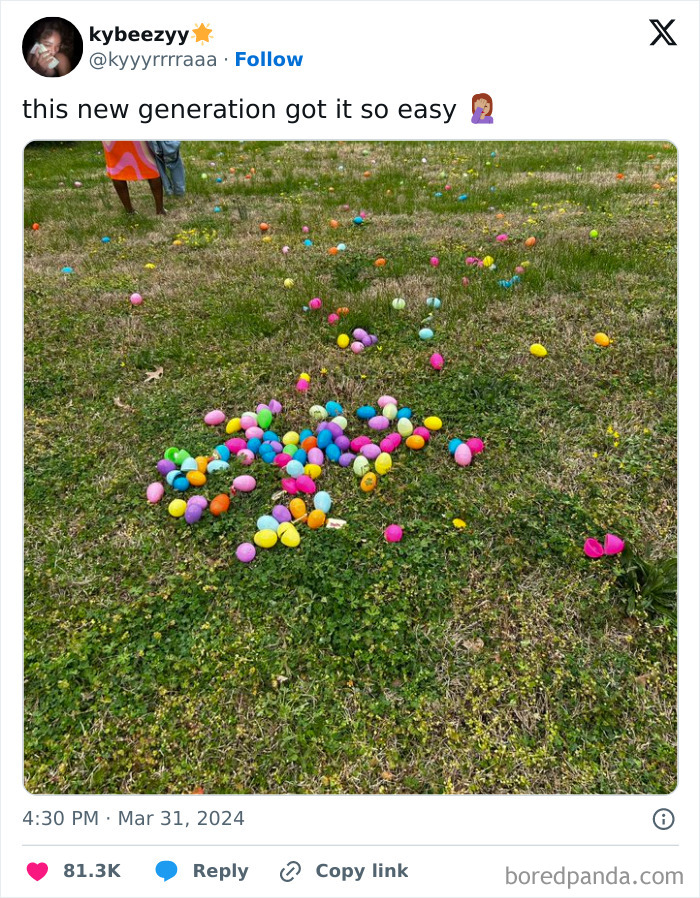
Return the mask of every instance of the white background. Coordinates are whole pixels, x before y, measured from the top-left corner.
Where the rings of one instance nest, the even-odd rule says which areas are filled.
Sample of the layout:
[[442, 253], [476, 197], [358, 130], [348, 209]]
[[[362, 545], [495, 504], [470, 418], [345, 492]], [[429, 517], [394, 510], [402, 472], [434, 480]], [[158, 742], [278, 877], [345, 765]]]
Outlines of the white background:
[[[698, 898], [698, 544], [698, 4], [694, 2], [294, 2], [7, 2], [1, 0], [1, 316], [2, 510], [1, 535], [2, 713], [0, 894], [4, 897], [84, 895], [330, 895], [677, 895]], [[22, 566], [20, 449], [22, 421], [22, 154], [29, 139], [106, 137], [203, 139], [529, 139], [660, 139], [675, 142], [679, 152], [680, 512], [680, 729], [679, 788], [670, 796], [228, 797], [43, 797], [27, 795], [22, 786]], [[355, 103], [456, 102], [460, 108], [450, 124], [402, 121], [393, 115], [383, 122], [325, 120], [291, 126], [283, 122], [173, 122], [141, 127], [135, 117], [127, 123], [25, 120], [20, 103], [32, 98], [71, 102], [224, 102], [231, 98], [278, 104], [347, 98]], [[106, 48], [116, 53], [216, 53], [217, 68], [94, 72], [89, 66], [89, 28], [191, 28], [202, 21], [214, 29], [210, 46], [165, 49], [155, 44], [120, 44]], [[504, 865], [518, 869], [575, 868], [685, 871], [685, 887], [506, 889]], [[25, 29], [36, 19], [51, 14], [70, 19], [86, 40], [82, 66], [66, 79], [39, 79], [22, 63], [20, 45]], [[410, 879], [336, 884], [312, 875], [318, 862], [359, 865], [376, 861], [408, 863]], [[27, 810], [60, 809], [70, 818], [73, 809], [100, 811], [100, 827], [26, 827], [21, 821]], [[234, 50], [262, 51], [305, 54], [301, 69], [232, 68]], [[60, 867], [69, 862], [121, 862], [122, 879], [113, 884], [63, 879]], [[190, 827], [117, 827], [118, 810], [155, 811], [180, 809]], [[191, 861], [219, 865], [235, 862], [252, 867], [244, 884], [190, 879]], [[243, 810], [246, 824], [227, 833], [195, 826], [198, 808]], [[471, 95], [484, 90], [494, 98], [494, 126], [469, 125]], [[648, 19], [677, 20], [671, 30], [679, 46], [649, 46], [655, 33]], [[154, 863], [167, 857], [181, 865], [178, 877], [165, 884], [153, 875]], [[296, 884], [282, 885], [277, 871], [294, 857], [306, 868]], [[666, 833], [653, 828], [651, 816], [661, 806], [672, 808], [678, 822]], [[49, 863], [49, 876], [35, 884], [24, 871], [29, 860]], [[70, 843], [116, 846], [65, 848]]]

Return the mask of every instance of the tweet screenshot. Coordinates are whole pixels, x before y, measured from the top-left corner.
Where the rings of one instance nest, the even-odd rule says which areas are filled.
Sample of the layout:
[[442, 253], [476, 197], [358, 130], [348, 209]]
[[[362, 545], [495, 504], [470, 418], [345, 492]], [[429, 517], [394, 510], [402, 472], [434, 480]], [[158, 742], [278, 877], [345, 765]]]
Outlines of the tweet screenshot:
[[696, 0], [230, 0], [0, 1], [0, 432], [3, 469], [0, 481], [0, 898], [550, 898], [700, 898], [700, 476], [700, 226], [700, 3]]

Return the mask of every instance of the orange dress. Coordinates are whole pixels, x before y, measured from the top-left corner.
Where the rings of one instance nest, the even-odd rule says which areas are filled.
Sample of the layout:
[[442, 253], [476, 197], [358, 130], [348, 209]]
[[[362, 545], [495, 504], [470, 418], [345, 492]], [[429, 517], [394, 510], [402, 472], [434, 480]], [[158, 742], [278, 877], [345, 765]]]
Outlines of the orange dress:
[[158, 179], [159, 174], [154, 156], [145, 141], [102, 141], [103, 145], [108, 176], [113, 180], [129, 181]]

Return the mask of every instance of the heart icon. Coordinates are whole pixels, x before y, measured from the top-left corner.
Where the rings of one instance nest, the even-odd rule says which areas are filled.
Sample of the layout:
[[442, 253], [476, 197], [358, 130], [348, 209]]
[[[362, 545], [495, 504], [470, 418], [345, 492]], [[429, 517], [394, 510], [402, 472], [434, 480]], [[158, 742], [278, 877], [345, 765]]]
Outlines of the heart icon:
[[27, 864], [27, 872], [36, 882], [44, 878], [48, 872], [48, 865], [45, 863], [32, 863]]

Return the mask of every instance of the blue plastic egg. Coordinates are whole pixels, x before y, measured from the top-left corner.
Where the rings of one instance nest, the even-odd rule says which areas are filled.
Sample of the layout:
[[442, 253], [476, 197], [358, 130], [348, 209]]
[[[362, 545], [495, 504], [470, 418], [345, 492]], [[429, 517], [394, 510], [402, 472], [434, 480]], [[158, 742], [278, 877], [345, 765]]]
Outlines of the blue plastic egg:
[[457, 449], [462, 443], [463, 441], [458, 438], [454, 438], [449, 442], [448, 447], [450, 454], [454, 456]]
[[327, 429], [320, 432], [317, 437], [317, 447], [320, 449], [326, 449], [333, 441], [333, 434], [331, 430]]
[[111, 238], [107, 236], [105, 236], [101, 238], [101, 242], [105, 244], [110, 242], [111, 240]]
[[166, 481], [168, 485], [172, 486], [174, 481], [176, 477], [181, 476], [181, 471], [177, 469], [173, 469], [167, 473], [166, 477]]
[[175, 478], [172, 484], [173, 488], [179, 491], [186, 491], [190, 486], [190, 484], [186, 477], [181, 474]]
[[312, 240], [307, 238], [303, 242], [304, 246], [309, 247], [313, 246], [313, 242]]
[[231, 453], [227, 446], [223, 444], [219, 444], [221, 445], [216, 446], [214, 451], [218, 454], [219, 458], [224, 461], [229, 461]]
[[407, 407], [403, 407], [397, 411], [396, 419], [405, 418], [412, 418], [412, 410]]
[[256, 437], [248, 440], [247, 444], [247, 448], [255, 454], [259, 452], [262, 445], [262, 441]]
[[436, 297], [428, 297], [425, 304], [432, 308], [437, 309], [441, 308], [441, 300]]
[[340, 458], [342, 451], [339, 446], [334, 444], [330, 444], [325, 450], [325, 454], [327, 459], [332, 462], [337, 462]]
[[353, 219], [353, 223], [357, 225], [362, 225], [364, 221], [364, 220], [361, 216], [357, 216]]
[[257, 530], [271, 530], [276, 532], [280, 522], [271, 515], [263, 515], [257, 519]]
[[332, 504], [331, 496], [326, 491], [319, 491], [314, 496], [314, 507], [328, 515]]
[[214, 473], [229, 469], [229, 462], [217, 459], [214, 459], [207, 464], [207, 473]]
[[304, 472], [304, 465], [296, 459], [291, 459], [286, 466], [285, 469], [288, 475], [295, 478], [301, 476]]
[[279, 438], [278, 434], [272, 431], [265, 431], [263, 435], [263, 440], [268, 443], [275, 442], [279, 442]]
[[465, 201], [467, 198], [468, 200], [468, 195], [464, 194], [463, 194], [458, 197], [458, 201]]
[[307, 462], [308, 455], [306, 450], [299, 448], [294, 456], [294, 460], [299, 461], [304, 466]]
[[373, 417], [375, 417], [377, 413], [374, 407], [368, 406], [363, 406], [358, 409], [356, 413], [358, 418], [364, 420], [368, 420]]
[[183, 461], [179, 469], [183, 472], [198, 470], [198, 466], [195, 458], [190, 456]]
[[428, 340], [433, 338], [434, 334], [433, 329], [427, 328], [421, 328], [419, 332], [419, 337], [423, 340]]
[[325, 407], [328, 414], [332, 417], [338, 416], [343, 414], [343, 408], [338, 402], [334, 401], [327, 402]]

